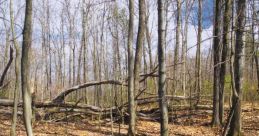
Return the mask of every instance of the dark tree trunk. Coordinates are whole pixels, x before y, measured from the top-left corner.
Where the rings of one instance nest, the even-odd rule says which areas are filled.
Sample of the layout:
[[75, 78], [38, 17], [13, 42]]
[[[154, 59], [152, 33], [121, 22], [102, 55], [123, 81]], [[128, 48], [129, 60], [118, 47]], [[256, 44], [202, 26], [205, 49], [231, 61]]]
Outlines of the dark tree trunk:
[[219, 21], [220, 19], [220, 10], [221, 4], [220, 0], [216, 0], [215, 3], [214, 21], [214, 28], [213, 37], [214, 35], [213, 42], [213, 48], [214, 66], [214, 74], [213, 79], [214, 77], [213, 90], [213, 110], [212, 125], [214, 125], [216, 126], [220, 124], [219, 117], [219, 81], [220, 71], [220, 67], [218, 64], [220, 61], [220, 44], [219, 46], [220, 38], [219, 33], [220, 33], [219, 29], [220, 25]]
[[232, 100], [232, 104], [235, 105], [233, 117], [230, 124], [230, 129], [228, 135], [233, 136], [238, 136], [242, 135], [241, 132], [241, 106], [242, 94], [242, 90], [243, 66], [243, 62], [244, 50], [243, 52], [244, 46], [243, 35], [245, 24], [246, 3], [246, 0], [238, 0], [237, 3], [237, 17], [236, 28], [237, 26], [236, 33], [235, 53], [234, 62], [234, 77], [236, 94], [238, 95], [233, 95]]
[[223, 124], [224, 114], [224, 88], [225, 82], [226, 64], [227, 63], [226, 60], [228, 51], [229, 41], [229, 32], [230, 26], [231, 8], [232, 0], [225, 0], [225, 6], [223, 22], [223, 35], [222, 44], [223, 44], [221, 60], [220, 70], [219, 93], [219, 119], [221, 124]]

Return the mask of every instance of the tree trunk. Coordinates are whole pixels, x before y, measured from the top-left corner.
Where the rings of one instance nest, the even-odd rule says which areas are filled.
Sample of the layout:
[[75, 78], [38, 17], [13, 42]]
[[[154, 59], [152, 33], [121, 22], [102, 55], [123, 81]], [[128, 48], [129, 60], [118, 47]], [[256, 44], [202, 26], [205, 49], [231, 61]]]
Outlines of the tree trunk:
[[165, 31], [166, 28], [165, 23], [165, 0], [158, 0], [158, 54], [159, 72], [159, 76], [158, 85], [159, 89], [158, 92], [159, 98], [160, 116], [160, 135], [163, 136], [167, 136], [169, 135], [168, 124], [168, 116], [167, 101], [165, 96], [166, 90], [165, 82], [166, 78], [166, 74], [165, 57], [165, 40], [166, 42]]
[[129, 0], [129, 10], [130, 16], [129, 20], [128, 37], [128, 100], [129, 102], [128, 109], [130, 116], [130, 121], [129, 126], [128, 135], [132, 136], [135, 135], [136, 123], [136, 109], [134, 97], [135, 97], [134, 88], [134, 77], [133, 68], [134, 64], [133, 51], [133, 39], [134, 15], [134, 0]]
[[150, 73], [153, 69], [153, 61], [152, 56], [151, 41], [150, 34], [148, 24], [149, 17], [146, 12], [146, 16], [145, 20], [146, 24], [145, 22], [145, 28], [146, 34], [145, 32], [148, 48], [149, 61], [150, 65], [149, 63], [150, 67], [149, 65], [149, 71]]
[[221, 4], [220, 0], [216, 0], [215, 3], [216, 4], [214, 12], [215, 13], [214, 18], [214, 28], [213, 37], [214, 35], [213, 42], [213, 48], [214, 66], [214, 74], [213, 79], [214, 77], [213, 90], [213, 110], [212, 125], [218, 126], [220, 124], [219, 119], [219, 75], [220, 69], [219, 65], [217, 65], [220, 61], [220, 48], [219, 41], [220, 43], [219, 33], [220, 33], [219, 29], [220, 25], [219, 21], [220, 17], [220, 10]]
[[221, 124], [223, 124], [224, 116], [224, 86], [225, 82], [226, 64], [227, 63], [226, 60], [228, 51], [229, 41], [229, 31], [231, 23], [230, 21], [231, 13], [231, 8], [232, 0], [225, 0], [225, 6], [223, 22], [223, 35], [222, 44], [223, 44], [221, 60], [220, 70], [219, 93], [219, 119]]
[[48, 86], [49, 96], [49, 100], [53, 99], [52, 98], [52, 58], [50, 38], [51, 34], [50, 29], [50, 9], [49, 0], [47, 0], [47, 6], [46, 4], [47, 8], [47, 29], [46, 27], [47, 31], [47, 47], [48, 51], [47, 55], [48, 54], [46, 59], [50, 58], [49, 59], [48, 64], [45, 65], [48, 65], [48, 69], [50, 69], [46, 71], [48, 71], [48, 79], [47, 77]]
[[15, 77], [16, 75], [15, 83], [14, 100], [13, 106], [14, 105], [12, 114], [13, 114], [12, 120], [11, 131], [10, 135], [12, 136], [16, 136], [16, 126], [17, 116], [18, 106], [20, 90], [20, 49], [18, 44], [15, 38], [16, 38], [16, 36], [14, 28], [14, 21], [13, 4], [13, 0], [10, 0], [10, 23], [12, 36], [14, 40], [13, 39], [13, 43], [14, 45], [16, 50], [15, 65]]
[[198, 9], [198, 33], [197, 42], [196, 59], [196, 68], [195, 72], [196, 74], [195, 87], [198, 98], [198, 100], [197, 104], [199, 103], [201, 90], [201, 48], [202, 32], [202, 0], [198, 0], [198, 6], [199, 4]]
[[[253, 48], [253, 59], [251, 60], [255, 61], [256, 72], [257, 76], [257, 91], [259, 95], [259, 65], [257, 52], [258, 48], [258, 44], [255, 43], [255, 31], [254, 33], [255, 29], [255, 26], [254, 21], [252, 21], [252, 31], [253, 35], [252, 36], [253, 40], [252, 38], [253, 46], [252, 44]], [[252, 10], [253, 14], [253, 20], [257, 20], [256, 19], [256, 15], [255, 6], [255, 0], [253, 0], [253, 9], [252, 7], [253, 11]], [[253, 68], [251, 73], [252, 75], [253, 73]], [[259, 28], [258, 31], [259, 33]], [[254, 64], [253, 62], [252, 65]]]
[[174, 50], [174, 63], [173, 78], [174, 78], [173, 85], [173, 90], [175, 94], [177, 89], [178, 71], [178, 67], [177, 63], [179, 62], [179, 50], [180, 42], [181, 26], [181, 0], [177, 0], [177, 8], [176, 23], [177, 23], [176, 30], [176, 42]]
[[[87, 78], [88, 72], [87, 74], [88, 69], [87, 62], [88, 57], [86, 56], [88, 55], [87, 52], [88, 51], [87, 46], [88, 39], [87, 38], [87, 22], [89, 10], [89, 7], [87, 3], [86, 4], [86, 0], [83, 0], [82, 15], [83, 17], [82, 22], [82, 26], [83, 32], [82, 37], [83, 53], [83, 81], [84, 83], [87, 82]], [[86, 89], [85, 91], [84, 89], [84, 97], [83, 95], [85, 103], [87, 103]]]
[[140, 78], [139, 73], [140, 75], [141, 66], [141, 62], [143, 46], [145, 30], [145, 0], [139, 0], [139, 18], [138, 31], [137, 40], [135, 56], [134, 69], [134, 87], [135, 92], [138, 92], [140, 89], [139, 80]]
[[23, 110], [24, 120], [25, 124], [26, 132], [28, 136], [33, 136], [32, 125], [32, 101], [30, 86], [29, 79], [30, 81], [30, 60], [29, 56], [31, 48], [32, 36], [32, 0], [26, 0], [25, 18], [23, 34], [23, 40], [21, 64], [21, 82], [23, 98], [23, 104], [24, 102]]
[[244, 46], [243, 35], [245, 24], [246, 3], [246, 0], [238, 0], [237, 3], [237, 18], [236, 27], [237, 25], [236, 34], [236, 43], [234, 63], [234, 74], [235, 88], [237, 95], [233, 95], [232, 100], [233, 104], [236, 104], [236, 108], [235, 106], [233, 117], [230, 124], [230, 129], [228, 135], [233, 136], [238, 136], [242, 135], [241, 132], [241, 107], [242, 93], [243, 85], [242, 87], [243, 69], [243, 62], [244, 50], [243, 52]]

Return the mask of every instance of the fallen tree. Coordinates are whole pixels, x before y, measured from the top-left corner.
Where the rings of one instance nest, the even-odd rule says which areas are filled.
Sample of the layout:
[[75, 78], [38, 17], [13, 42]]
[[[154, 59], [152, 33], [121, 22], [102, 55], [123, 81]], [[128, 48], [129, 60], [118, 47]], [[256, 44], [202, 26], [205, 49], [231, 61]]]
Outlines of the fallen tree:
[[[159, 101], [159, 97], [157, 96], [151, 96], [153, 97], [148, 97], [137, 99], [136, 100], [136, 101], [138, 105], [142, 105], [152, 103], [157, 102]], [[169, 100], [179, 101], [182, 100], [194, 100], [198, 99], [196, 97], [192, 97], [178, 96], [166, 95], [166, 99]]]
[[[82, 109], [86, 109], [96, 112], [101, 112], [110, 111], [110, 109], [115, 109], [115, 107], [107, 108], [102, 108], [95, 106], [83, 104], [69, 103], [61, 103], [45, 102], [34, 102], [33, 105], [34, 107], [39, 108], [52, 108], [56, 107], [63, 108]], [[4, 99], [0, 99], [0, 106], [13, 107], [13, 100]], [[18, 107], [22, 107], [23, 102], [19, 102], [18, 105]]]
[[97, 81], [89, 82], [79, 85], [73, 87], [65, 90], [61, 91], [62, 92], [51, 101], [54, 103], [63, 103], [66, 96], [71, 93], [80, 89], [85, 88], [92, 86], [107, 84], [120, 85], [125, 85], [122, 81], [114, 80], [106, 80], [104, 81]]
[[[52, 101], [52, 102], [57, 103], [63, 103], [65, 99], [65, 97], [71, 93], [80, 89], [81, 89], [93, 86], [100, 85], [108, 84], [117, 85], [122, 85], [127, 86], [127, 84], [126, 84], [128, 79], [125, 79], [121, 81], [117, 80], [110, 80], [98, 81], [94, 81], [85, 83], [78, 85], [75, 86], [61, 91], [61, 93], [56, 96]], [[158, 72], [157, 71], [157, 66], [156, 66], [153, 71], [147, 74], [143, 74], [139, 75], [143, 78], [138, 82], [142, 82], [144, 81], [149, 77], [158, 77], [158, 75], [154, 73]], [[166, 79], [168, 80], [172, 80], [174, 79], [168, 78]], [[168, 66], [168, 67], [172, 67], [170, 66], [172, 65]], [[140, 92], [139, 96], [141, 94]]]

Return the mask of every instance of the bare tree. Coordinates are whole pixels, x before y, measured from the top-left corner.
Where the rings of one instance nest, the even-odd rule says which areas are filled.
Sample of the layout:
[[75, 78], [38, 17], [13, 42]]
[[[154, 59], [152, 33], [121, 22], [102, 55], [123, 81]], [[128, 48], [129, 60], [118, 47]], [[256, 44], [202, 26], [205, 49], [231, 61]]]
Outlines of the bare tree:
[[226, 65], [226, 60], [229, 47], [229, 31], [231, 23], [230, 21], [231, 17], [231, 8], [232, 0], [225, 0], [224, 9], [223, 26], [223, 30], [222, 45], [221, 62], [220, 69], [219, 94], [219, 119], [221, 124], [223, 124], [224, 114], [224, 89], [225, 83]]
[[[145, 32], [146, 38], [146, 39], [148, 47], [149, 62], [150, 67], [149, 65], [149, 67], [150, 73], [153, 69], [153, 60], [152, 55], [151, 42], [151, 38], [148, 24], [149, 18], [149, 13], [150, 15], [149, 11], [148, 13], [149, 9], [148, 10], [149, 6], [147, 6], [146, 12], [145, 25], [146, 26], [145, 29], [146, 34]], [[148, 2], [147, 0], [146, 2]], [[147, 3], [146, 5], [148, 5]]]
[[[258, 15], [258, 11], [256, 14], [256, 9], [254, 8], [256, 8], [255, 4], [255, 0], [252, 0], [252, 20], [253, 18], [252, 25], [252, 38], [253, 48], [252, 53], [253, 51], [253, 57], [252, 61], [253, 61], [255, 62], [257, 77], [257, 91], [259, 94], [259, 65], [257, 53], [256, 53], [258, 49], [258, 45], [256, 45], [255, 40], [255, 32], [254, 32], [256, 27], [255, 26], [255, 21], [253, 20], [256, 20], [256, 15]], [[252, 67], [254, 63], [252, 62]], [[250, 73], [253, 73], [253, 69], [252, 72]]]
[[128, 135], [135, 135], [136, 119], [136, 109], [134, 97], [135, 97], [134, 88], [134, 70], [133, 65], [134, 67], [133, 48], [133, 36], [134, 18], [134, 0], [129, 0], [129, 12], [130, 14], [129, 19], [128, 36], [128, 99], [129, 103], [128, 108], [130, 116], [130, 121], [129, 126]]
[[190, 13], [191, 13], [190, 10], [194, 2], [192, 1], [185, 1], [185, 17], [184, 26], [183, 35], [182, 54], [182, 63], [183, 63], [181, 68], [182, 72], [182, 86], [184, 97], [186, 94], [186, 81], [187, 75], [186, 77], [187, 70], [186, 66], [187, 62], [187, 49], [188, 33], [188, 25], [190, 24], [188, 24]]
[[176, 41], [174, 51], [174, 65], [173, 74], [174, 78], [173, 85], [174, 90], [173, 88], [174, 93], [176, 93], [177, 87], [177, 82], [178, 78], [177, 77], [179, 76], [177, 76], [179, 72], [178, 71], [179, 53], [180, 42], [181, 26], [181, 0], [177, 0], [177, 7], [176, 22], [177, 26], [176, 24]]
[[15, 47], [16, 52], [15, 61], [15, 77], [16, 75], [15, 83], [14, 100], [13, 115], [11, 129], [11, 136], [16, 136], [16, 128], [17, 114], [19, 98], [20, 90], [20, 49], [16, 39], [16, 34], [14, 28], [14, 21], [13, 4], [13, 0], [10, 0], [10, 16], [11, 30], [13, 41], [13, 43]]
[[159, 75], [158, 87], [159, 87], [158, 93], [159, 97], [160, 116], [160, 135], [163, 136], [167, 136], [169, 135], [168, 124], [168, 116], [167, 101], [165, 96], [166, 90], [166, 84], [165, 86], [166, 79], [166, 75], [165, 56], [165, 40], [166, 42], [165, 31], [166, 27], [165, 20], [165, 5], [166, 1], [164, 0], [158, 0], [158, 51]]
[[214, 19], [214, 28], [213, 37], [214, 35], [213, 42], [213, 48], [214, 66], [214, 74], [213, 79], [214, 77], [213, 90], [213, 110], [212, 125], [214, 125], [216, 126], [220, 124], [219, 119], [219, 75], [220, 69], [219, 65], [217, 65], [220, 61], [220, 44], [219, 46], [220, 38], [219, 33], [220, 33], [219, 29], [220, 25], [219, 20], [220, 12], [220, 8], [221, 4], [220, 0], [216, 0], [215, 2]]
[[195, 76], [196, 78], [195, 83], [195, 87], [198, 98], [198, 103], [200, 99], [201, 83], [201, 48], [202, 32], [202, 0], [198, 0], [198, 28], [197, 45], [196, 56], [196, 60], [195, 67], [196, 65], [195, 72], [196, 73]]
[[32, 104], [31, 106], [32, 101], [30, 83], [29, 84], [30, 76], [30, 58], [29, 56], [31, 48], [32, 36], [32, 0], [26, 0], [25, 18], [23, 34], [22, 52], [21, 63], [21, 83], [23, 98], [23, 111], [25, 126], [27, 135], [29, 136], [33, 136], [32, 124]]
[[236, 27], [237, 27], [236, 32], [235, 51], [234, 64], [234, 70], [235, 92], [232, 97], [232, 103], [233, 111], [234, 111], [232, 119], [231, 118], [230, 129], [228, 135], [232, 136], [236, 136], [241, 135], [241, 102], [243, 85], [242, 81], [243, 75], [243, 70], [244, 50], [243, 52], [244, 46], [243, 35], [245, 27], [245, 22], [246, 4], [246, 0], [238, 0], [237, 3], [237, 11], [236, 9], [237, 14], [237, 18]]
[[134, 87], [135, 92], [138, 92], [140, 89], [139, 80], [140, 78], [139, 73], [140, 75], [141, 66], [141, 62], [143, 46], [145, 30], [145, 0], [139, 0], [139, 18], [138, 31], [136, 47], [135, 57], [134, 68]]

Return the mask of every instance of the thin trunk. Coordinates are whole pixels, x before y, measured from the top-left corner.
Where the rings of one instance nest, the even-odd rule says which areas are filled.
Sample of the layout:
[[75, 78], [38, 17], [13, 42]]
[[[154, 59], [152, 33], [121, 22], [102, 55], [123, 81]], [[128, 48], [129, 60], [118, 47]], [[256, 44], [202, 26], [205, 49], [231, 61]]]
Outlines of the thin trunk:
[[219, 44], [220, 40], [219, 36], [220, 30], [219, 31], [220, 22], [219, 24], [220, 16], [220, 8], [221, 4], [220, 0], [216, 0], [215, 3], [214, 21], [214, 28], [213, 37], [214, 35], [213, 42], [213, 48], [214, 66], [214, 74], [213, 79], [214, 77], [213, 90], [213, 110], [212, 125], [218, 126], [220, 124], [219, 117], [219, 75], [220, 69], [219, 65], [217, 65], [220, 61], [220, 46]]
[[145, 32], [148, 47], [149, 62], [150, 63], [149, 66], [150, 64], [149, 68], [150, 66], [149, 70], [151, 71], [149, 71], [150, 73], [153, 69], [153, 61], [152, 56], [151, 41], [150, 34], [148, 24], [149, 17], [147, 14], [145, 20], [146, 21], [145, 25], [146, 33]]
[[165, 55], [165, 43], [166, 39], [165, 34], [166, 29], [165, 18], [165, 0], [158, 0], [158, 55], [159, 71], [158, 88], [159, 86], [158, 92], [159, 98], [160, 116], [160, 135], [163, 136], [167, 136], [169, 135], [168, 124], [168, 116], [167, 101], [165, 96], [166, 90], [166, 84], [165, 86], [166, 78], [166, 74]]
[[[252, 32], [253, 36], [252, 34], [253, 46], [252, 44], [253, 48], [253, 59], [251, 60], [255, 61], [256, 70], [257, 76], [257, 91], [259, 95], [259, 66], [257, 52], [258, 48], [258, 44], [255, 44], [255, 25], [254, 23], [256, 22], [252, 21]], [[253, 20], [257, 19], [256, 18], [255, 4], [255, 0], [253, 0], [253, 9], [252, 7], [253, 11], [252, 11], [253, 13]], [[251, 74], [253, 75], [253, 68]], [[259, 28], [258, 31], [259, 33]], [[253, 61], [252, 64], [253, 66]], [[253, 80], [253, 77], [252, 78]]]
[[14, 21], [13, 0], [10, 0], [10, 20], [11, 30], [13, 41], [13, 43], [15, 47], [16, 52], [15, 63], [15, 77], [16, 75], [15, 83], [14, 100], [13, 115], [12, 119], [11, 132], [10, 136], [16, 136], [16, 128], [17, 116], [18, 106], [20, 91], [20, 58], [20, 49], [16, 39], [16, 34], [14, 28]]
[[132, 136], [135, 135], [136, 120], [136, 116], [135, 109], [136, 111], [134, 96], [135, 98], [134, 87], [134, 76], [133, 69], [134, 71], [133, 65], [134, 67], [133, 49], [133, 39], [134, 15], [134, 0], [129, 0], [129, 10], [130, 14], [129, 19], [128, 38], [128, 100], [129, 102], [128, 109], [130, 116], [130, 121], [129, 126], [128, 135]]
[[[86, 2], [86, 0], [83, 0], [82, 15], [83, 19], [82, 20], [82, 28], [83, 32], [82, 37], [83, 53], [83, 82], [85, 83], [87, 81], [87, 77], [88, 73], [86, 72], [88, 72], [87, 59], [88, 58], [87, 55], [88, 50], [87, 49], [87, 40], [88, 42], [87, 35], [87, 22], [89, 10], [89, 8]], [[84, 89], [84, 102], [87, 103], [86, 89], [85, 91]]]
[[177, 0], [177, 8], [176, 23], [177, 23], [176, 30], [176, 42], [174, 50], [174, 63], [173, 78], [174, 78], [173, 85], [173, 90], [175, 94], [177, 89], [178, 71], [178, 67], [177, 63], [179, 62], [179, 53], [180, 41], [181, 25], [181, 0]]
[[231, 8], [232, 0], [225, 0], [225, 6], [223, 22], [223, 35], [222, 44], [223, 44], [221, 60], [220, 70], [219, 93], [219, 119], [221, 124], [223, 124], [224, 116], [224, 87], [225, 83], [226, 65], [226, 60], [228, 51], [229, 41], [229, 31], [231, 23], [230, 21], [231, 13]]
[[139, 92], [140, 90], [140, 82], [139, 84], [140, 76], [139, 76], [141, 69], [141, 62], [143, 46], [144, 41], [145, 27], [145, 0], [139, 0], [139, 18], [138, 31], [137, 40], [135, 56], [134, 73], [134, 87], [135, 93]]
[[[257, 53], [256, 53], [258, 49], [258, 44], [256, 47], [254, 43], [255, 49], [254, 53], [255, 51], [254, 55], [254, 59], [256, 67], [257, 79], [257, 91], [259, 95], [259, 65]], [[259, 33], [259, 30], [258, 31]]]
[[186, 56], [187, 52], [187, 48], [188, 34], [188, 21], [190, 13], [190, 11], [189, 10], [193, 2], [192, 1], [188, 1], [188, 3], [186, 0], [185, 5], [186, 3], [185, 8], [185, 16], [184, 29], [182, 49], [182, 69], [181, 67], [182, 71], [182, 84], [183, 94], [185, 97], [186, 93], [186, 84], [187, 80], [186, 73], [187, 55]]
[[49, 58], [49, 62], [48, 60], [49, 63], [45, 65], [48, 65], [48, 76], [47, 80], [48, 84], [49, 98], [51, 101], [52, 97], [52, 90], [51, 92], [52, 86], [52, 55], [51, 51], [50, 38], [51, 35], [50, 32], [51, 34], [50, 29], [50, 9], [49, 0], [47, 0], [47, 43], [48, 47], [47, 45], [48, 53], [46, 54], [47, 56], [46, 60], [47, 59]]
[[198, 0], [198, 6], [199, 4], [198, 9], [198, 33], [197, 42], [196, 59], [196, 63], [195, 67], [196, 66], [195, 71], [196, 75], [195, 73], [196, 78], [195, 83], [195, 87], [198, 98], [198, 100], [197, 104], [199, 103], [201, 90], [201, 48], [202, 32], [202, 0]]
[[82, 56], [83, 44], [82, 44], [79, 51], [78, 61], [78, 65], [77, 68], [78, 66], [77, 75], [77, 84], [80, 84], [81, 78], [81, 64]]

